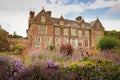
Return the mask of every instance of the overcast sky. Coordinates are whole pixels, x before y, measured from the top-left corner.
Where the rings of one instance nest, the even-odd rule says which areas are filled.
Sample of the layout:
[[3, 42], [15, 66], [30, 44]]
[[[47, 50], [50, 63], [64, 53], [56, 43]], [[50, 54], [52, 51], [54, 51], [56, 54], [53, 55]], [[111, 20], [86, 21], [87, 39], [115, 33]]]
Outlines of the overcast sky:
[[46, 10], [52, 11], [52, 17], [60, 17], [61, 15], [62, 14], [64, 18], [70, 19], [74, 19], [73, 20], [78, 16], [82, 16], [85, 20], [86, 21], [90, 22], [90, 21], [94, 20], [98, 17], [102, 23], [106, 30], [116, 30], [120, 31], [120, 0], [0, 0], [0, 23], [3, 29], [4, 29], [10, 33], [11, 35], [14, 31], [18, 32], [16, 33], [25, 37], [26, 35], [26, 30], [28, 27], [28, 23], [29, 11], [31, 10], [35, 11], [35, 14], [38, 14], [44, 6], [45, 11]]

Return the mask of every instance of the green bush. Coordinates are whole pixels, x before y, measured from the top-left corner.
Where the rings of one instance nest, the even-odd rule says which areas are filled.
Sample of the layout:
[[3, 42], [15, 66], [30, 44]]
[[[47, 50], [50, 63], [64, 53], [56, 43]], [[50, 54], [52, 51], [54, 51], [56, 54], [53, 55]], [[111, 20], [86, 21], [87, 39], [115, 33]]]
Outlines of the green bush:
[[101, 48], [99, 49], [104, 50], [110, 49], [108, 50], [114, 49], [118, 47], [120, 47], [120, 41], [117, 39], [113, 37], [109, 36], [105, 36], [99, 40], [97, 44], [96, 43], [97, 48]]
[[120, 74], [120, 69], [118, 65], [112, 62], [105, 60], [96, 61], [92, 60], [88, 60], [90, 61], [83, 61], [75, 63], [68, 64], [70, 65], [65, 68], [64, 69], [63, 67], [64, 71], [69, 72], [73, 72], [75, 75], [76, 73], [75, 80], [112, 80], [116, 79], [114, 80], [119, 80], [120, 78], [118, 75]]
[[55, 46], [54, 45], [50, 45], [49, 47], [52, 52], [55, 48]]
[[24, 51], [25, 48], [23, 44], [16, 44], [12, 46], [14, 47], [11, 49], [21, 55]]
[[54, 45], [50, 45], [46, 47], [48, 48], [47, 49], [52, 51], [56, 48], [55, 47]]

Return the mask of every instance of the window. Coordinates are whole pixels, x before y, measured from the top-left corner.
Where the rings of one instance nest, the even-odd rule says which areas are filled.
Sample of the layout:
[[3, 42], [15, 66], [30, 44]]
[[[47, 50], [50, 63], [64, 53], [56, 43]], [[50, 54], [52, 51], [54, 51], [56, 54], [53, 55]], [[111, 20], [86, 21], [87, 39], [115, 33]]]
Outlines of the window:
[[43, 16], [41, 16], [41, 22], [45, 22], [45, 17]]
[[82, 28], [85, 28], [85, 24], [83, 22], [82, 24]]
[[60, 29], [61, 28], [55, 27], [55, 35], [60, 35], [61, 34]]
[[40, 37], [35, 37], [35, 45], [36, 47], [40, 47]]
[[71, 28], [71, 36], [77, 36], [77, 29], [75, 28]]
[[85, 32], [85, 37], [89, 37], [89, 31], [87, 29]]
[[74, 47], [76, 47], [76, 39], [71, 39], [71, 45]]
[[95, 31], [95, 36], [98, 37], [100, 33], [99, 31]]
[[78, 46], [81, 47], [82, 47], [82, 40], [79, 40], [78, 42]]
[[45, 25], [41, 25], [39, 28], [39, 33], [42, 34], [46, 34], [47, 32], [47, 27]]
[[60, 21], [60, 25], [64, 25], [64, 21]]
[[97, 29], [99, 29], [100, 25], [100, 23], [97, 23]]
[[85, 40], [85, 47], [89, 47], [89, 40]]
[[60, 38], [55, 38], [55, 46], [60, 46]]
[[45, 44], [46, 46], [51, 45], [51, 38], [49, 37], [45, 37]]
[[66, 28], [64, 28], [64, 33], [62, 34], [67, 35], [68, 35], [68, 29]]
[[82, 31], [80, 29], [78, 32], [78, 36], [82, 36]]
[[69, 38], [64, 38], [64, 44], [68, 44], [69, 40]]

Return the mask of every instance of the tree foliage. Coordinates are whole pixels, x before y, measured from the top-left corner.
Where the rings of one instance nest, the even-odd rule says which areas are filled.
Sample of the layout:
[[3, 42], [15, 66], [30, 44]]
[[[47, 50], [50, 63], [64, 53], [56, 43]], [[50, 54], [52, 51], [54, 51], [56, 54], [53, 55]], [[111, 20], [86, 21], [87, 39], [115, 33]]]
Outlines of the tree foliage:
[[14, 33], [9, 35], [9, 38], [22, 38], [22, 36], [18, 35], [17, 34], [15, 31]]
[[105, 35], [107, 36], [111, 36], [116, 38], [120, 40], [120, 31], [113, 30], [111, 31], [105, 31]]
[[0, 34], [0, 45], [3, 41], [3, 37], [1, 33]]
[[99, 49], [103, 50], [110, 49], [108, 50], [120, 47], [120, 40], [116, 39], [115, 37], [109, 36], [105, 36], [99, 40], [97, 44], [97, 48], [101, 48]]

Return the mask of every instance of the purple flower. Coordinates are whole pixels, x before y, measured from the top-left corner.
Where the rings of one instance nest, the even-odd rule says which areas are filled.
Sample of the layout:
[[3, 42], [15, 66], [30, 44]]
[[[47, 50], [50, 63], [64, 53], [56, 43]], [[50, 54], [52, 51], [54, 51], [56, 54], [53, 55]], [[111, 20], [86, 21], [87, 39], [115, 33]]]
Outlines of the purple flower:
[[15, 78], [17, 76], [17, 72], [15, 72], [14, 75]]
[[120, 62], [118, 62], [119, 67], [120, 66]]
[[51, 60], [47, 60], [46, 62], [46, 66], [45, 67], [49, 69], [57, 69], [58, 68], [58, 64], [54, 62]]

